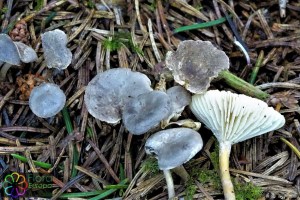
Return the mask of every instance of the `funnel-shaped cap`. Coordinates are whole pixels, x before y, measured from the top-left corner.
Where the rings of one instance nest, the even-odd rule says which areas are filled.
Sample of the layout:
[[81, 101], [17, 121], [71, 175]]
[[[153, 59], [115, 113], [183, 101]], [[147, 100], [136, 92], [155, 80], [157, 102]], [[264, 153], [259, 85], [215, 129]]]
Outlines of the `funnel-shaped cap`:
[[158, 160], [158, 165], [161, 170], [165, 170], [172, 169], [181, 165], [189, 161], [193, 157], [201, 150], [203, 146], [203, 142], [201, 137], [199, 133], [191, 129], [185, 128], [174, 128], [172, 129], [164, 130], [156, 133], [148, 138], [145, 145], [145, 149], [147, 154], [151, 154], [156, 156]]
[[199, 94], [205, 92], [209, 86], [212, 79], [217, 76], [220, 71], [224, 70], [229, 68], [229, 59], [226, 54], [222, 51], [213, 46], [211, 42], [198, 40], [196, 41], [191, 40], [187, 40], [180, 43], [176, 52], [168, 52], [166, 56], [166, 65], [172, 72], [175, 81], [181, 85], [182, 85], [188, 90], [193, 93]]
[[285, 119], [282, 115], [264, 102], [260, 100], [240, 94], [236, 94], [226, 91], [211, 90], [201, 95], [193, 95], [190, 107], [195, 116], [209, 128], [215, 135], [219, 142], [229, 142], [232, 144], [240, 142], [277, 129], [281, 127], [285, 124]]

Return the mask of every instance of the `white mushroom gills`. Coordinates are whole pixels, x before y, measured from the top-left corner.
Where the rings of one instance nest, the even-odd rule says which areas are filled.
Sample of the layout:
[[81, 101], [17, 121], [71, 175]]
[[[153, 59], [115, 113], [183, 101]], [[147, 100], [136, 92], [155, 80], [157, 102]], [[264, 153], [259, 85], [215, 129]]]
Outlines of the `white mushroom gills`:
[[164, 171], [165, 176], [168, 188], [169, 199], [174, 197], [175, 195], [174, 187], [172, 177], [169, 170], [179, 166], [187, 162], [192, 158], [202, 149], [203, 145], [203, 141], [199, 133], [191, 129], [185, 128], [172, 128], [174, 129], [169, 129], [158, 132], [148, 138], [145, 145], [145, 150], [147, 154], [155, 155], [158, 160], [158, 164], [160, 169]]
[[244, 95], [240, 95], [224, 91], [212, 90], [200, 95], [193, 95], [190, 107], [195, 116], [211, 130], [219, 141], [220, 148], [220, 152], [219, 156], [220, 160], [220, 168], [224, 193], [226, 199], [235, 199], [234, 192], [229, 173], [229, 158], [231, 147], [231, 145], [257, 136], [277, 129], [281, 127], [285, 124], [285, 119], [282, 115], [264, 102], [260, 100], [250, 97]]

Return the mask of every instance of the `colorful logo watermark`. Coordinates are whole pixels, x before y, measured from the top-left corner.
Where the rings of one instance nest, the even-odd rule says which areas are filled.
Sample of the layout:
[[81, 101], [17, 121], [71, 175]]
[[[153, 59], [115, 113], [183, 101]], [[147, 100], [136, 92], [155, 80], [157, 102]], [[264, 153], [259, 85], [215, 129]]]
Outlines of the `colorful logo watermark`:
[[50, 175], [41, 175], [33, 173], [29, 173], [21, 174], [17, 172], [16, 172], [11, 173], [6, 175], [2, 184], [4, 191], [5, 195], [12, 198], [17, 198], [27, 196], [34, 193], [31, 192], [35, 192], [46, 193], [46, 190], [39, 190], [42, 189], [46, 189], [53, 188], [53, 183], [52, 176]]
[[3, 184], [4, 191], [6, 195], [11, 197], [13, 198], [17, 198], [24, 195], [25, 194], [28, 187], [28, 183], [24, 175], [20, 175], [19, 173], [15, 172], [12, 173], [7, 175], [6, 174]]

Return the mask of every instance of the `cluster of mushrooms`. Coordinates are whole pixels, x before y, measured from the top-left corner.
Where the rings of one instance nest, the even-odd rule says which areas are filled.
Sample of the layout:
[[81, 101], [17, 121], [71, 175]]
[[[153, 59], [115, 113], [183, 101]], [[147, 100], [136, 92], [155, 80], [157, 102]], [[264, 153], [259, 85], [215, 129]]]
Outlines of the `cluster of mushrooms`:
[[[165, 91], [164, 87], [154, 90], [150, 87], [151, 83], [148, 77], [141, 73], [122, 68], [111, 69], [95, 76], [87, 86], [84, 97], [86, 106], [89, 113], [96, 118], [102, 121], [113, 124], [119, 123], [121, 119], [126, 129], [134, 135], [140, 135], [176, 123], [185, 127], [162, 130], [150, 136], [146, 141], [145, 148], [146, 153], [155, 155], [158, 160], [159, 167], [164, 173], [167, 184], [169, 199], [175, 198], [174, 186], [170, 170], [180, 166], [195, 156], [203, 148], [203, 140], [197, 131], [200, 126], [190, 120], [182, 120], [175, 122], [187, 104], [195, 116], [211, 130], [219, 142], [219, 151], [220, 173], [225, 199], [230, 200], [235, 199], [234, 189], [229, 175], [229, 158], [231, 147], [234, 144], [279, 128], [283, 126], [286, 118], [262, 101], [245, 95], [240, 95], [227, 91], [207, 90], [212, 79], [218, 76], [218, 72], [229, 69], [229, 59], [224, 52], [214, 47], [209, 41], [194, 41], [188, 40], [180, 43], [176, 52], [168, 52], [166, 56], [166, 66], [170, 71], [176, 82], [183, 86], [174, 86]], [[191, 98], [190, 92], [194, 94]]]
[[[145, 151], [149, 154], [155, 155], [158, 160], [159, 167], [164, 173], [167, 184], [169, 199], [175, 197], [174, 186], [170, 170], [180, 166], [195, 156], [203, 148], [203, 140], [197, 131], [200, 127], [199, 122], [194, 122], [188, 119], [177, 121], [183, 110], [188, 105], [195, 116], [211, 130], [219, 142], [219, 151], [220, 173], [225, 199], [230, 200], [235, 199], [234, 189], [229, 175], [229, 158], [231, 147], [234, 144], [279, 128], [283, 126], [286, 118], [262, 101], [248, 96], [235, 94], [229, 91], [207, 90], [212, 79], [218, 76], [218, 72], [229, 69], [229, 59], [224, 52], [214, 47], [210, 42], [198, 40], [198, 41], [187, 40], [180, 43], [176, 52], [168, 52], [166, 56], [166, 66], [176, 82], [182, 86], [175, 86], [166, 90], [163, 83], [163, 73], [161, 76], [162, 86], [155, 90], [151, 86], [151, 81], [147, 76], [139, 72], [134, 72], [129, 69], [119, 68], [111, 69], [97, 75], [91, 80], [86, 88], [84, 99], [88, 112], [97, 119], [112, 124], [116, 124], [122, 121], [125, 127], [131, 134], [138, 135], [164, 128], [173, 123], [184, 127], [167, 129], [156, 132], [148, 138], [145, 145]], [[64, 107], [66, 99], [65, 95], [58, 85], [51, 83], [43, 83], [32, 90], [29, 101], [30, 107], [33, 113], [40, 117], [45, 118], [54, 116]], [[67, 47], [67, 36], [60, 30], [48, 31], [42, 35], [42, 43], [46, 65], [50, 68], [65, 69], [71, 62], [72, 56], [71, 52]], [[37, 56], [34, 50], [25, 44], [14, 42], [5, 34], [0, 34], [0, 46], [6, 46], [6, 52], [0, 52], [0, 66], [4, 63], [1, 69], [0, 80], [4, 80], [8, 69], [12, 65], [20, 65], [21, 61], [26, 63], [35, 61]]]
[[[61, 111], [64, 106], [66, 101], [66, 97], [63, 91], [59, 87], [59, 86], [53, 83], [42, 83], [42, 84], [34, 88], [30, 94], [29, 105], [33, 113], [38, 116], [44, 118], [48, 118], [54, 116]], [[47, 68], [55, 68], [59, 70], [66, 69], [71, 62], [72, 58], [72, 54], [70, 50], [66, 47], [68, 41], [66, 35], [63, 31], [56, 29], [56, 30], [45, 32], [41, 37], [44, 54], [45, 61]], [[19, 42], [13, 42], [9, 36], [5, 34], [0, 34], [0, 46], [5, 48], [0, 48], [0, 81], [4, 81], [7, 73], [11, 66], [17, 66], [21, 65], [21, 62], [28, 63], [34, 62], [38, 59], [37, 55], [34, 49], [27, 45], [23, 43]]]

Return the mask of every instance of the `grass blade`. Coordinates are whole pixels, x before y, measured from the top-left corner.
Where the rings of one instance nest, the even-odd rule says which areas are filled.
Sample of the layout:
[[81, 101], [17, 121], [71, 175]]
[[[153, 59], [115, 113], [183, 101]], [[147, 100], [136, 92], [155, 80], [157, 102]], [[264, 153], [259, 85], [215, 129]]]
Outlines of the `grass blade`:
[[[119, 189], [110, 189], [106, 191], [99, 195], [89, 199], [90, 200], [100, 200], [112, 194], [118, 190]], [[128, 180], [126, 179], [124, 180], [123, 180], [118, 184], [115, 186], [124, 186], [127, 182]]]
[[[66, 107], [64, 107], [62, 111], [62, 113], [66, 127], [66, 129], [69, 134], [73, 134], [73, 129], [72, 124], [69, 113]], [[74, 144], [73, 147], [73, 158], [72, 169], [71, 176], [72, 178], [76, 176], [77, 174], [77, 169], [73, 166], [78, 165], [79, 157], [79, 153], [76, 148]]]
[[227, 21], [225, 17], [223, 17], [216, 20], [213, 20], [208, 22], [193, 24], [194, 25], [183, 26], [175, 29], [174, 32], [175, 33], [177, 33], [185, 31], [193, 30], [197, 29], [201, 29], [211, 27], [216, 25], [221, 24]]
[[[50, 169], [52, 166], [51, 164], [43, 162], [38, 161], [34, 161], [33, 159], [33, 162], [36, 166], [41, 167], [46, 169]], [[27, 158], [22, 156], [18, 154], [11, 154], [11, 156], [23, 162], [26, 162], [27, 164], [28, 160]]]

